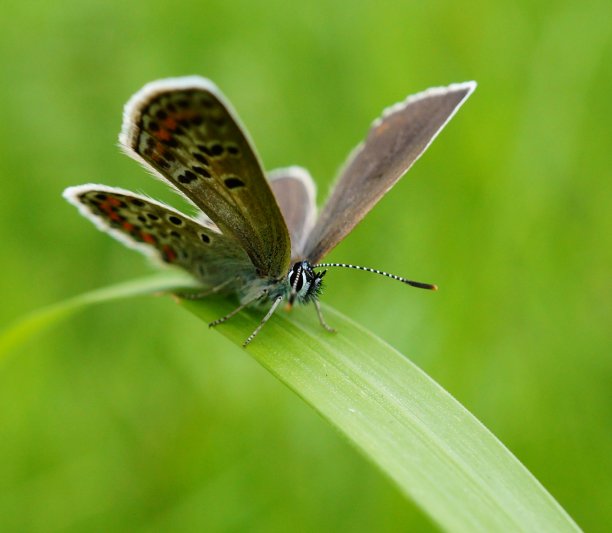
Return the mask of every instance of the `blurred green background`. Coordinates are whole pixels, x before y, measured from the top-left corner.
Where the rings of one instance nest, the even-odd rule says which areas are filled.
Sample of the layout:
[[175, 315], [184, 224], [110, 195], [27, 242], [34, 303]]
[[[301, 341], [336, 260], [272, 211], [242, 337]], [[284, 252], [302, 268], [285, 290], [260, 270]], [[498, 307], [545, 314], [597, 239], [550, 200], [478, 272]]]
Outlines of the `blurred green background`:
[[[323, 299], [389, 341], [449, 390], [503, 441], [587, 531], [608, 531], [612, 519], [610, 322], [612, 239], [610, 157], [612, 4], [602, 1], [350, 2], [214, 1], [136, 2], [63, 0], [56, 2], [4, 2], [0, 44], [2, 126], [0, 136], [2, 274], [0, 325], [29, 311], [91, 289], [142, 276], [153, 270], [144, 260], [95, 229], [59, 196], [66, 186], [94, 181], [144, 192], [176, 204], [176, 198], [115, 148], [124, 101], [147, 81], [162, 77], [199, 73], [214, 80], [232, 101], [251, 133], [267, 168], [299, 163], [309, 168], [318, 182], [321, 203], [337, 168], [383, 108], [429, 86], [476, 79], [478, 90], [413, 169], [329, 258], [368, 265], [440, 285], [436, 294], [401, 287], [377, 277], [349, 271], [330, 271]], [[316, 414], [241, 351], [165, 298], [127, 301], [92, 309], [30, 342], [0, 365], [0, 531], [285, 531], [409, 531], [435, 531], [435, 526]]]

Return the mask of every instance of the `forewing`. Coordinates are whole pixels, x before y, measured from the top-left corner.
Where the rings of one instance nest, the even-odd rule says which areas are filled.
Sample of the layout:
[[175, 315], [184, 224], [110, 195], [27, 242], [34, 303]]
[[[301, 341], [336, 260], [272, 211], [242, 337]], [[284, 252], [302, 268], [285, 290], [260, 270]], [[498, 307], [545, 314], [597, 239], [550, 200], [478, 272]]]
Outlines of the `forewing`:
[[236, 286], [240, 284], [239, 279], [249, 279], [255, 275], [253, 266], [249, 258], [236, 241], [223, 235], [213, 224], [204, 220], [196, 220], [161, 203], [126, 190], [99, 185], [90, 184], [67, 188], [63, 196], [99, 228], [128, 246], [164, 263], [181, 267], [198, 279], [206, 286], [214, 287], [226, 282], [229, 289], [233, 283], [230, 278], [237, 278]]
[[292, 263], [303, 258], [303, 248], [306, 238], [313, 226], [316, 218], [316, 188], [311, 176], [306, 169], [296, 166], [278, 169], [268, 173], [270, 184], [290, 234]]
[[315, 264], [341, 241], [412, 165], [425, 150], [475, 88], [475, 82], [466, 82], [445, 87], [426, 90], [386, 110], [381, 117], [374, 122], [365, 141], [354, 150], [340, 174], [332, 193], [307, 240], [304, 248], [307, 260]]
[[236, 240], [248, 255], [260, 276], [277, 279], [285, 275], [289, 267], [290, 243], [287, 229], [258, 159], [247, 137], [235, 114], [213, 82], [197, 77], [187, 77], [159, 81], [148, 84], [131, 98], [125, 108], [120, 143], [127, 153], [138, 160], [176, 188], [205, 213], [225, 235]]

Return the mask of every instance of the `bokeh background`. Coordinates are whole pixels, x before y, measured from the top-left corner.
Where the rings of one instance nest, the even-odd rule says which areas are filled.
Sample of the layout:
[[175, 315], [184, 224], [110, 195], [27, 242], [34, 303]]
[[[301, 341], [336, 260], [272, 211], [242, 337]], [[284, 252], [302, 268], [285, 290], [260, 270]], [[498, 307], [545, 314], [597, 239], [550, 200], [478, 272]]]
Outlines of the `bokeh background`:
[[[2, 254], [0, 324], [6, 324], [29, 311], [89, 290], [142, 276], [153, 270], [142, 258], [97, 231], [59, 196], [66, 186], [95, 181], [145, 192], [176, 204], [177, 199], [115, 148], [123, 102], [147, 81], [173, 75], [200, 74], [212, 78], [231, 99], [251, 133], [267, 168], [299, 163], [309, 168], [318, 183], [321, 203], [337, 169], [382, 108], [430, 86], [476, 78], [479, 88], [415, 167], [335, 251], [329, 259], [373, 266], [441, 286], [437, 294], [405, 288], [377, 277], [349, 271], [330, 271], [324, 300], [389, 341], [449, 390], [506, 444], [582, 526], [590, 531], [608, 531], [611, 523], [611, 278], [612, 240], [610, 158], [612, 5], [604, 0], [417, 2], [152, 1], [140, 2], [99, 1], [15, 2], [3, 3], [0, 42], [2, 122], [0, 239]], [[31, 342], [0, 363], [0, 531], [315, 531], [431, 531], [436, 527], [314, 412], [240, 350], [165, 298], [148, 298], [92, 308]]]

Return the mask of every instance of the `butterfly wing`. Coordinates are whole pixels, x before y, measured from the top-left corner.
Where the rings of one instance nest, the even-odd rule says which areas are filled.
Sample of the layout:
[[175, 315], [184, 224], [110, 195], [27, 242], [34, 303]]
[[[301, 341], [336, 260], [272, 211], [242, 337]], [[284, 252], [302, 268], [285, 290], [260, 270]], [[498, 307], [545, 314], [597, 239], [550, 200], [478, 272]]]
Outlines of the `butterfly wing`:
[[380, 199], [416, 161], [476, 87], [475, 81], [439, 88], [433, 88], [410, 97], [405, 101], [386, 110], [381, 117], [374, 122], [365, 141], [355, 149], [349, 158], [338, 179], [332, 193], [307, 240], [304, 249], [306, 258], [314, 265], [338, 244], [363, 218]]
[[278, 169], [268, 173], [271, 187], [289, 231], [291, 243], [291, 257], [293, 262], [303, 258], [303, 247], [306, 238], [314, 225], [316, 218], [316, 188], [313, 180], [307, 170], [296, 166]]
[[259, 276], [279, 279], [288, 272], [290, 257], [290, 241], [286, 226], [263, 172], [260, 162], [234, 112], [214, 84], [208, 80], [194, 76], [190, 77], [162, 80], [150, 83], [132, 97], [125, 107], [120, 143], [126, 152], [181, 192], [210, 218], [224, 235], [237, 241], [251, 260]]
[[[64, 197], [75, 206], [100, 229], [128, 246], [164, 263], [178, 266], [191, 273], [207, 287], [216, 287], [228, 281], [228, 272], [236, 273], [237, 285], [240, 279], [251, 279], [255, 274], [253, 265], [246, 253], [235, 240], [222, 234], [213, 223], [204, 219], [196, 220], [161, 203], [126, 190], [99, 185], [90, 184], [67, 188], [64, 192]], [[233, 288], [229, 282], [227, 288]]]

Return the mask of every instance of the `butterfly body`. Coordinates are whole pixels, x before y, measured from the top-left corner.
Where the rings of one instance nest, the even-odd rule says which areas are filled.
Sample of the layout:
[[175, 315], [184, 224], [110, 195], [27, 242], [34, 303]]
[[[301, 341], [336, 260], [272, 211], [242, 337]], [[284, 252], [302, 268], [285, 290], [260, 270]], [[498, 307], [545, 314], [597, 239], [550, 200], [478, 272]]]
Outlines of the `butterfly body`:
[[373, 125], [367, 138], [351, 155], [328, 202], [317, 218], [315, 185], [308, 172], [299, 167], [289, 167], [266, 174], [247, 134], [230, 105], [212, 82], [203, 78], [193, 76], [152, 82], [135, 94], [126, 105], [119, 139], [121, 148], [190, 202], [197, 210], [196, 216], [189, 216], [155, 200], [123, 189], [93, 184], [67, 188], [63, 195], [98, 227], [130, 247], [136, 249], [162, 263], [178, 267], [190, 273], [203, 287], [198, 296], [213, 293], [236, 294], [241, 304], [235, 311], [212, 324], [219, 324], [248, 305], [267, 305], [269, 310], [258, 327], [244, 343], [250, 342], [282, 301], [290, 305], [313, 302], [323, 326], [331, 330], [323, 321], [317, 298], [322, 290], [323, 266], [346, 266], [377, 272], [422, 288], [434, 288], [370, 269], [319, 262], [352, 229], [418, 158], [475, 87], [473, 81], [425, 91], [388, 110]]

